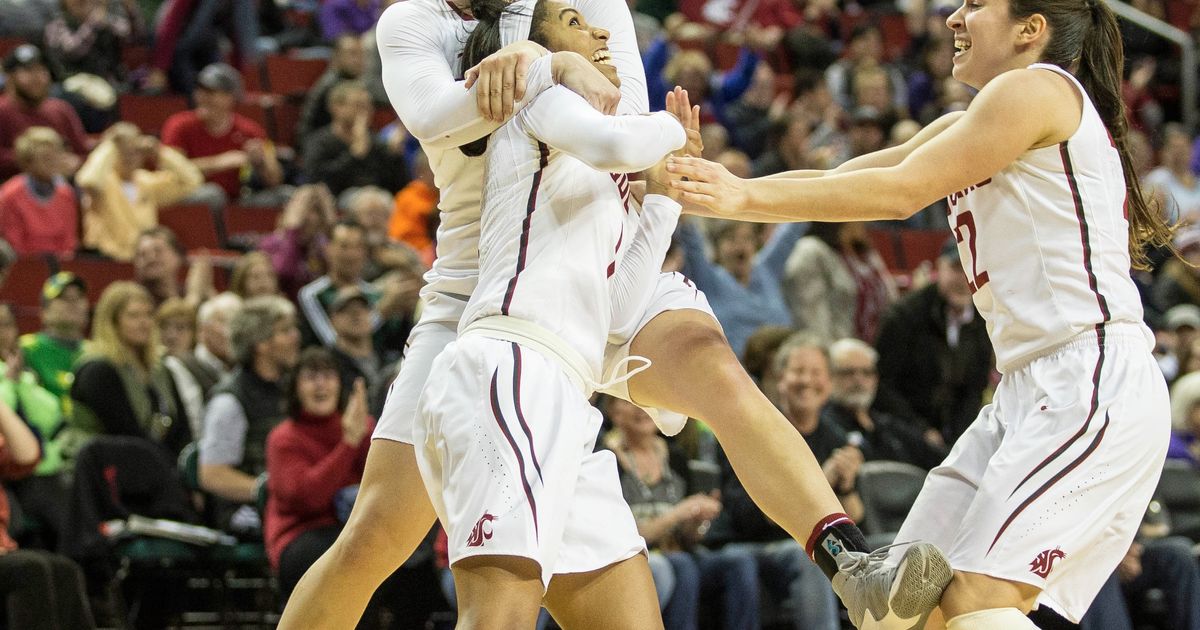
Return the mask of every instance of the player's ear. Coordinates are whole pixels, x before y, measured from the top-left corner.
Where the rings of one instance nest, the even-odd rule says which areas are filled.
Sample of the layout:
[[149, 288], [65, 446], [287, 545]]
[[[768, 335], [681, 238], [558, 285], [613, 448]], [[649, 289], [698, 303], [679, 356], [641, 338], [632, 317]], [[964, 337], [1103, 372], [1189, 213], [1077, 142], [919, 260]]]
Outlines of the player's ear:
[[1048, 37], [1048, 23], [1044, 15], [1039, 13], [1035, 13], [1020, 21], [1020, 29], [1017, 36], [1019, 44], [1033, 44]]

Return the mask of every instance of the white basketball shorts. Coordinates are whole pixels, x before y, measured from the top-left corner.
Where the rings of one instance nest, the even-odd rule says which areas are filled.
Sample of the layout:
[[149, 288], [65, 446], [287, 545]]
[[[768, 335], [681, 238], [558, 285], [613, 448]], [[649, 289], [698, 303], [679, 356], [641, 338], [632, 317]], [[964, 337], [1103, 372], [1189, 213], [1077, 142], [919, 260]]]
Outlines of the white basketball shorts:
[[993, 400], [955, 444], [947, 459], [930, 473], [896, 540], [902, 542], [920, 539], [935, 543], [946, 553], [954, 569], [1030, 584], [1043, 590], [1037, 604], [1046, 605], [1077, 623], [1129, 548], [1161, 474], [1169, 439], [1170, 413], [1166, 386], [1141, 325], [1112, 323], [1100, 331], [1081, 334], [1049, 353], [1003, 376]]
[[593, 452], [602, 417], [557, 361], [513, 342], [471, 335], [452, 343], [434, 362], [419, 403], [414, 435], [418, 465], [436, 511], [447, 532], [450, 564], [470, 556], [501, 555], [527, 557], [539, 563], [545, 586], [555, 574], [593, 571], [644, 552], [645, 544], [622, 494], [614, 455], [609, 451]]
[[[400, 371], [390, 388], [373, 437], [412, 444], [417, 401], [424, 387], [435, 357], [456, 337], [457, 321], [422, 321], [411, 331]], [[612, 367], [628, 356], [632, 339], [653, 318], [666, 311], [688, 309], [701, 311], [715, 318], [706, 297], [684, 275], [677, 273], [662, 273], [655, 279], [656, 285], [651, 299], [645, 313], [624, 343], [608, 345], [602, 372], [605, 378], [611, 377]], [[680, 414], [664, 410], [646, 409], [661, 424], [681, 427], [685, 418]], [[622, 382], [603, 392], [630, 402], [627, 382]]]

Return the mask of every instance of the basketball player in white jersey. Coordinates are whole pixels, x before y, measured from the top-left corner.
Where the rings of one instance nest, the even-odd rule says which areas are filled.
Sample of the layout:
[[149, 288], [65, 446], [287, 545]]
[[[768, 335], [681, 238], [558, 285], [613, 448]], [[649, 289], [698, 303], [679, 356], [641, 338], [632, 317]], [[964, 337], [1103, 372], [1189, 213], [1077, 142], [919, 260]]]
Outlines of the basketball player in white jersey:
[[[415, 405], [434, 357], [451, 339], [475, 280], [481, 161], [458, 153], [456, 148], [491, 133], [510, 112], [508, 103], [517, 95], [516, 107], [558, 79], [605, 112], [615, 109], [602, 88], [578, 68], [590, 69], [586, 59], [570, 53], [539, 57], [538, 46], [514, 43], [484, 63], [472, 93], [455, 80], [461, 46], [474, 24], [465, 8], [437, 0], [406, 0], [387, 9], [377, 29], [389, 94], [406, 127], [421, 140], [433, 166], [442, 195], [438, 261], [428, 276], [421, 323], [413, 330], [404, 362], [379, 424], [356, 507], [342, 535], [299, 584], [281, 621], [281, 628], [343, 627], [357, 619], [377, 585], [410, 555], [434, 520], [434, 512], [418, 479], [411, 439]], [[653, 367], [632, 377], [621, 395], [646, 407], [666, 409], [705, 421], [714, 431], [751, 494], [767, 514], [803, 543], [830, 577], [837, 571], [836, 554], [866, 550], [859, 531], [842, 510], [806, 445], [740, 367], [701, 294], [677, 275], [654, 280], [651, 303], [636, 321], [633, 338], [608, 350], [610, 362], [630, 353], [652, 359]], [[626, 5], [618, 0], [573, 0], [573, 4], [611, 31], [608, 48], [621, 80], [621, 113], [638, 113], [647, 110], [642, 70]], [[886, 570], [871, 583], [884, 593], [878, 611], [898, 606], [918, 616], [932, 608], [949, 574], [943, 557], [927, 548], [917, 546], [900, 571]], [[477, 98], [491, 114], [483, 119], [475, 105]], [[528, 65], [528, 89], [522, 101], [520, 94]], [[895, 579], [907, 586], [888, 596]]]
[[933, 470], [897, 540], [917, 535], [938, 543], [957, 570], [939, 608], [950, 629], [1034, 628], [1024, 614], [1043, 603], [1076, 622], [1127, 550], [1159, 477], [1167, 446], [1169, 419], [1167, 389], [1150, 353], [1152, 341], [1129, 270], [1145, 263], [1144, 246], [1169, 244], [1171, 230], [1145, 201], [1127, 156], [1125, 114], [1121, 99], [1122, 45], [1115, 17], [1102, 0], [969, 0], [946, 20], [955, 37], [954, 77], [980, 90], [966, 112], [940, 121], [903, 146], [863, 156], [829, 172], [795, 172], [744, 182], [713, 163], [684, 158], [668, 168], [690, 180], [677, 183], [686, 200], [724, 212], [763, 211], [782, 219], [861, 220], [905, 218], [942, 196], [949, 198], [949, 220], [978, 309], [985, 318], [1003, 376], [993, 400], [959, 440], [943, 465]]
[[[604, 116], [567, 88], [554, 87], [541, 93], [486, 140], [486, 161], [479, 241], [479, 279], [460, 322], [458, 338], [435, 359], [419, 403], [413, 441], [422, 475], [446, 534], [459, 605], [459, 628], [531, 628], [542, 603], [567, 628], [589, 623], [598, 610], [580, 607], [573, 599], [585, 583], [606, 594], [605, 610], [613, 627], [662, 627], [644, 545], [622, 493], [612, 452], [593, 452], [602, 417], [588, 399], [601, 386], [603, 361], [612, 318], [609, 279], [618, 273], [616, 256], [625, 238], [625, 216], [631, 213], [609, 173], [632, 173], [648, 169], [685, 144], [685, 130], [670, 112], [641, 116]], [[503, 46], [530, 38], [551, 50], [573, 50], [589, 58], [607, 60], [607, 31], [590, 27], [578, 10], [556, 0], [477, 0], [471, 4], [478, 24], [465, 44], [463, 65], [473, 65]], [[660, 194], [647, 194], [641, 216], [659, 225], [651, 269], [661, 266], [681, 206]], [[615, 68], [606, 65], [611, 79], [618, 82]]]

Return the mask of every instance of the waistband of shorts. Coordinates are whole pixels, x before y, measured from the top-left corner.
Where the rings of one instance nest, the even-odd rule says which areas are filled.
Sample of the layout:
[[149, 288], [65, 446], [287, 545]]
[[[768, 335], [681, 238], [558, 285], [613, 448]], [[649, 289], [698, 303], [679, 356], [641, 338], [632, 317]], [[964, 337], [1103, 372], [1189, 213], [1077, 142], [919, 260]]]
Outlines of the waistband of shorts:
[[475, 320], [459, 332], [459, 338], [478, 336], [512, 342], [529, 347], [558, 362], [574, 385], [586, 396], [590, 396], [594, 390], [593, 384], [597, 383], [587, 362], [580, 353], [566, 343], [558, 336], [539, 325], [522, 319], [501, 315], [494, 315]]
[[1027, 366], [1034, 361], [1074, 349], [1095, 347], [1098, 343], [1099, 331], [1103, 330], [1105, 343], [1140, 343], [1144, 345], [1149, 343], [1144, 325], [1140, 323], [1130, 322], [1110, 322], [1075, 335], [1059, 343], [1038, 351], [1022, 356], [997, 369], [1002, 373], [1017, 371]]

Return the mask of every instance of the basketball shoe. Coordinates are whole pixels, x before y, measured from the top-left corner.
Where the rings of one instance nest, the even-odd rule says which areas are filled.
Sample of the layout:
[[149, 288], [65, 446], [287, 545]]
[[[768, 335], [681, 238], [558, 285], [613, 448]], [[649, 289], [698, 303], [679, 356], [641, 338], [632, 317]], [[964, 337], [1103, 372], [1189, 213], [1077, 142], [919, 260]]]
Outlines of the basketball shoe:
[[910, 545], [898, 565], [887, 563], [890, 548], [899, 545], [891, 545], [869, 553], [847, 551], [839, 555], [838, 572], [832, 580], [833, 588], [847, 608], [852, 623], [860, 630], [918, 630], [923, 628], [930, 613], [939, 603], [944, 590], [951, 580], [953, 573], [948, 561], [938, 548], [928, 543], [917, 542]]

